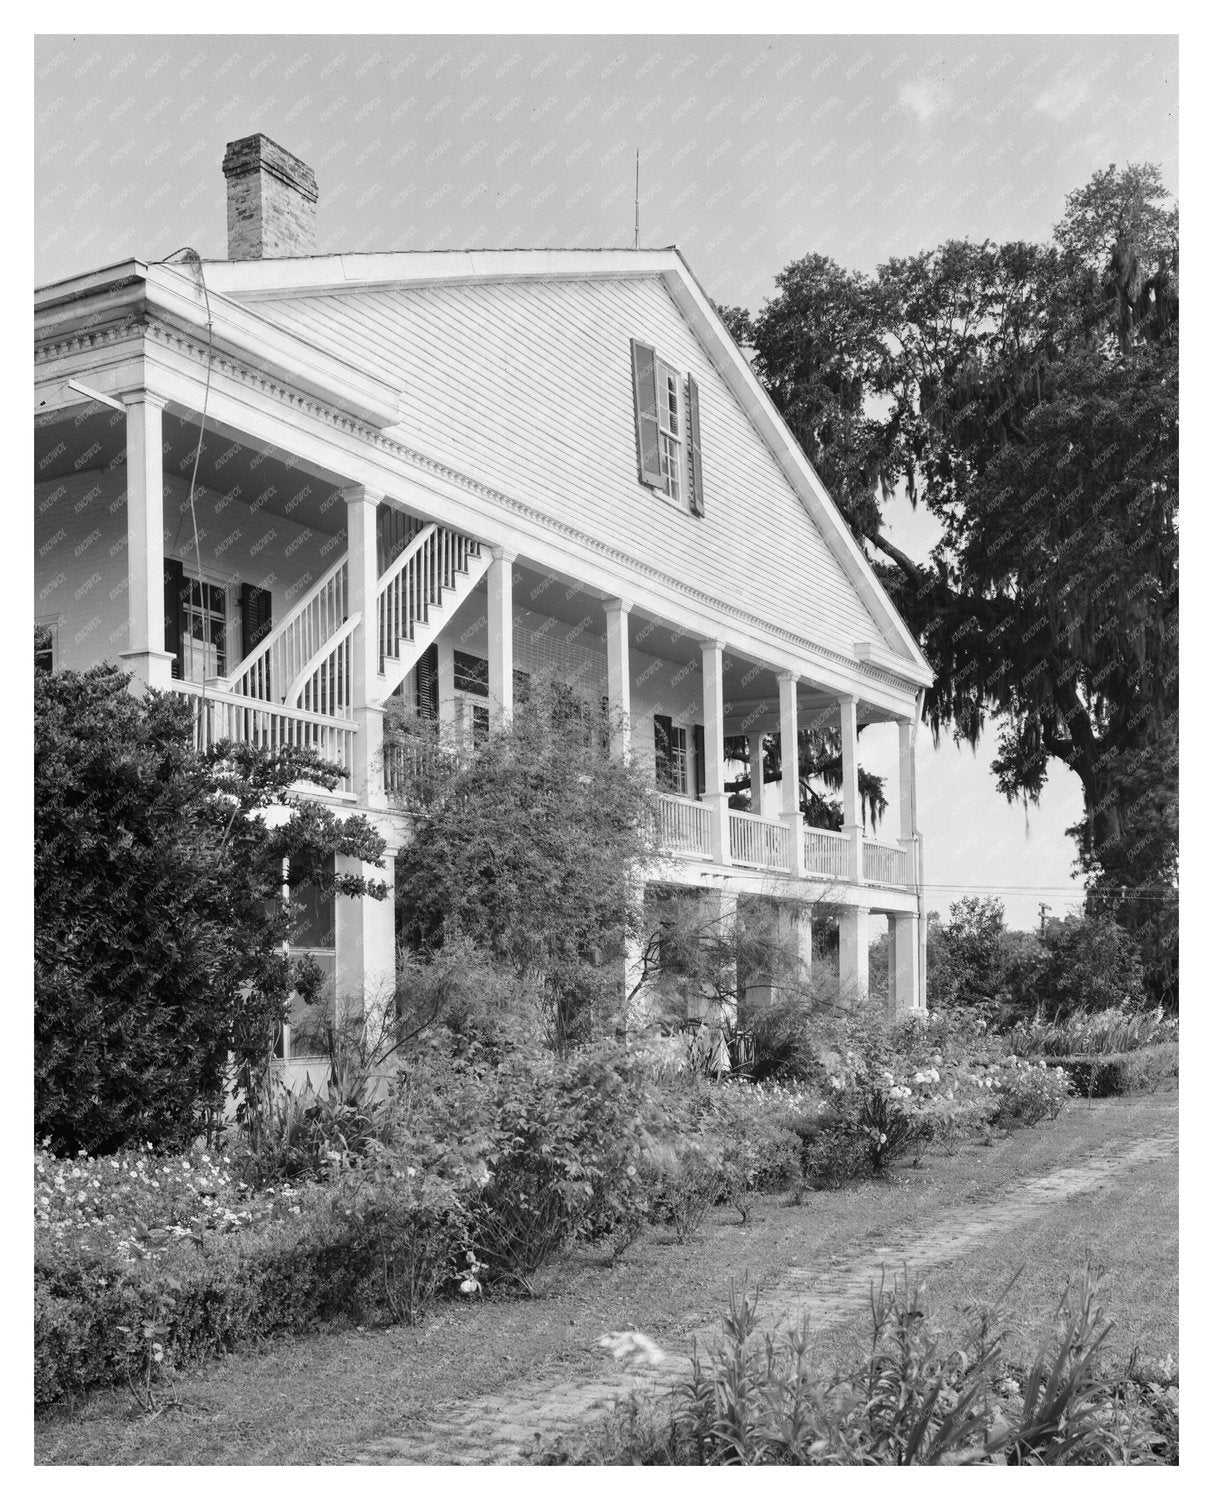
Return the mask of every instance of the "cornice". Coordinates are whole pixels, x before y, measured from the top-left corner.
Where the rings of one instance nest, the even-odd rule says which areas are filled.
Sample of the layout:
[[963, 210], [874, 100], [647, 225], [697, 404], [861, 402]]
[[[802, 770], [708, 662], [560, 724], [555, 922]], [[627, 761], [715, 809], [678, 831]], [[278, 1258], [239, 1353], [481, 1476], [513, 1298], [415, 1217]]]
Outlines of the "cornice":
[[635, 556], [540, 510], [386, 434], [347, 413], [291, 388], [252, 366], [222, 351], [208, 351], [205, 344], [154, 317], [140, 317], [106, 328], [77, 334], [38, 349], [35, 357], [43, 361], [66, 354], [102, 347], [138, 330], [155, 343], [205, 362], [209, 354], [211, 369], [345, 435], [356, 438], [380, 452], [517, 515], [542, 529], [560, 536], [714, 612], [775, 637], [798, 650], [873, 683], [904, 691], [915, 681], [825, 647], [779, 625], [719, 599]]

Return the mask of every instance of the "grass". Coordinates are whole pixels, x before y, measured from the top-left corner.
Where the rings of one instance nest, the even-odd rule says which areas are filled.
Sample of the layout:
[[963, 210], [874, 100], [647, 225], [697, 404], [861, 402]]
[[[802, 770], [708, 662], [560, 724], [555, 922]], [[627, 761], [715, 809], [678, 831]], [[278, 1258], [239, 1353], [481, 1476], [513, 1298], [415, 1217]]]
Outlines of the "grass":
[[[178, 1405], [147, 1421], [124, 1392], [104, 1392], [36, 1423], [36, 1456], [43, 1464], [347, 1464], [374, 1439], [404, 1432], [449, 1402], [471, 1403], [522, 1378], [556, 1381], [602, 1373], [601, 1332], [635, 1326], [671, 1350], [684, 1347], [691, 1332], [717, 1320], [727, 1305], [730, 1280], [773, 1290], [793, 1267], [815, 1268], [904, 1236], [927, 1232], [939, 1216], [962, 1208], [968, 1216], [1013, 1200], [1017, 1184], [1175, 1128], [1178, 1095], [1173, 1093], [1071, 1104], [1056, 1123], [1018, 1132], [989, 1148], [970, 1144], [954, 1157], [929, 1154], [920, 1168], [789, 1205], [786, 1196], [757, 1199], [744, 1226], [728, 1208], [715, 1210], [699, 1234], [681, 1247], [660, 1231], [648, 1231], [614, 1266], [593, 1247], [573, 1251], [540, 1274], [538, 1300], [441, 1304], [422, 1326], [364, 1333], [351, 1330], [274, 1343], [178, 1378]], [[1026, 1262], [1010, 1301], [1025, 1352], [1047, 1327], [1066, 1278], [1089, 1246], [1104, 1270], [1103, 1307], [1118, 1326], [1108, 1343], [1109, 1356], [1126, 1359], [1134, 1346], [1159, 1359], [1177, 1348], [1177, 1173], [1174, 1158], [1130, 1168], [1111, 1185], [1059, 1200], [1036, 1219], [999, 1227], [926, 1282], [926, 1301], [945, 1326], [966, 1304], [999, 1288]], [[825, 1364], [849, 1358], [866, 1322], [860, 1314], [814, 1341], [815, 1359]]]

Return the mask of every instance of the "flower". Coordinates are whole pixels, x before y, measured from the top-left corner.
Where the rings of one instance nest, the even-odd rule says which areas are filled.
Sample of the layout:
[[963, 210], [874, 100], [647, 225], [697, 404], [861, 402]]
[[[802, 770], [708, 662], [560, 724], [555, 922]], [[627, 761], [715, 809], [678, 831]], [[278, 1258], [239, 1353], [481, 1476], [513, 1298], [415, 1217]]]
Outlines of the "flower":
[[663, 1363], [667, 1357], [664, 1351], [645, 1335], [634, 1330], [604, 1334], [598, 1340], [598, 1345], [609, 1350], [615, 1360], [631, 1369], [644, 1365], [657, 1365]]

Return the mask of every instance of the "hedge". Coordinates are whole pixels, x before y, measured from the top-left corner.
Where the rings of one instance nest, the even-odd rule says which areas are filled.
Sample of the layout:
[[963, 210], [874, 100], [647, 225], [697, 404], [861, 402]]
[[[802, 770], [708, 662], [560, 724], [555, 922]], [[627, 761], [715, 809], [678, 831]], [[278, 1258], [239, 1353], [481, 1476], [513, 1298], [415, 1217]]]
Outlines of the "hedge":
[[1177, 1043], [1169, 1042], [1121, 1053], [1075, 1055], [1053, 1059], [1055, 1064], [1065, 1068], [1080, 1095], [1092, 1098], [1102, 1098], [1128, 1094], [1143, 1089], [1154, 1091], [1167, 1078], [1179, 1078], [1179, 1049]]

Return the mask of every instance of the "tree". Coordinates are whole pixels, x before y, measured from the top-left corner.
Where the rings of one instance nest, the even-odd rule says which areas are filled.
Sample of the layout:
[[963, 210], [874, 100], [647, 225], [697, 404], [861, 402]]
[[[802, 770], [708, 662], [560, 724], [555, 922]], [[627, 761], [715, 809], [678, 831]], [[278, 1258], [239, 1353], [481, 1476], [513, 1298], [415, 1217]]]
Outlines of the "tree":
[[928, 990], [934, 1005], [977, 1004], [996, 1001], [1003, 983], [1008, 959], [1003, 904], [995, 898], [965, 897], [952, 904], [947, 924], [929, 921], [927, 946]]
[[1079, 1010], [1097, 1011], [1109, 1008], [1139, 1009], [1145, 1002], [1141, 961], [1130, 935], [1108, 916], [1082, 914], [1051, 922], [1045, 932], [1043, 961], [1038, 976], [1038, 1005], [1053, 1019], [1061, 1020]]
[[415, 836], [396, 861], [396, 886], [402, 910], [401, 929], [416, 948], [433, 951], [462, 934], [531, 986], [555, 1047], [613, 1031], [621, 1006], [625, 943], [640, 932], [640, 904], [635, 879], [649, 856], [648, 786], [637, 767], [606, 754], [607, 724], [594, 705], [582, 702], [558, 684], [533, 683], [528, 700], [517, 705], [509, 725], [475, 746], [449, 745], [423, 727], [398, 718], [389, 728], [389, 752], [402, 768], [397, 796], [416, 813]]
[[[755, 368], [825, 479], [938, 674], [924, 706], [932, 730], [975, 743], [991, 723], [999, 733], [996, 779], [1006, 797], [1037, 801], [1051, 763], [1068, 764], [1082, 782], [1086, 816], [1073, 832], [1093, 893], [1145, 940], [1153, 992], [1174, 991], [1177, 767], [1178, 222], [1155, 167], [1108, 168], [1071, 196], [1050, 245], [953, 242], [857, 276], [814, 254], [781, 272], [778, 295], [752, 322]], [[882, 533], [882, 508], [902, 489], [937, 518], [943, 534], [928, 558], [913, 559]]]
[[[203, 756], [194, 751], [190, 704], [172, 694], [131, 695], [126, 674], [106, 665], [81, 673], [38, 674], [35, 680], [35, 1129], [60, 1151], [110, 1152], [132, 1142], [175, 1145], [197, 1133], [204, 1110], [217, 1104], [230, 1082], [229, 1057], [235, 1060], [244, 1109], [254, 1106], [292, 990], [313, 991], [319, 976], [310, 965], [289, 962], [282, 952], [299, 912], [281, 899], [284, 857], [291, 859], [290, 882], [311, 880], [353, 897], [383, 898], [387, 887], [327, 872], [330, 856], [347, 853], [378, 863], [384, 844], [361, 817], [338, 821], [328, 809], [295, 796], [289, 788], [301, 779], [332, 787], [339, 773], [309, 751], [286, 749], [272, 755], [224, 742]], [[272, 828], [258, 815], [271, 805], [285, 810]]]
[[[798, 805], [808, 826], [838, 831], [843, 827], [844, 813], [840, 797], [828, 795], [841, 789], [843, 773], [840, 729], [803, 729], [798, 730]], [[746, 736], [735, 736], [725, 740], [725, 757], [746, 767], [742, 774], [725, 783], [725, 790], [730, 796], [730, 806], [744, 810], [752, 805], [752, 789], [756, 768], [750, 764], [749, 743]], [[859, 766], [858, 777], [861, 810], [874, 829], [887, 809], [887, 800], [884, 794], [884, 780]], [[762, 775], [764, 784], [782, 780], [782, 749], [780, 736], [764, 736]]]

